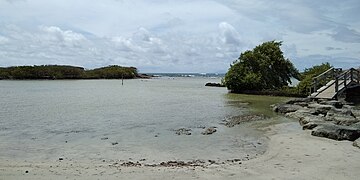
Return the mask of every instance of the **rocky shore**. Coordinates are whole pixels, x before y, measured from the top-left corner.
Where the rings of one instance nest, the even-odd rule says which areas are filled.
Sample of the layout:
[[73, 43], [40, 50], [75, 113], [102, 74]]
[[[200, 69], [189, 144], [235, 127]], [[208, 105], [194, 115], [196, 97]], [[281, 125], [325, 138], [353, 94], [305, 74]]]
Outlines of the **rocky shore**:
[[273, 111], [283, 114], [288, 117], [298, 119], [300, 124], [304, 130], [311, 130], [311, 135], [316, 136], [323, 137], [340, 141], [345, 140], [354, 141], [354, 146], [359, 147], [360, 127], [360, 108], [347, 103], [335, 100], [314, 100], [307, 98], [299, 98], [290, 100], [282, 104], [273, 105]]

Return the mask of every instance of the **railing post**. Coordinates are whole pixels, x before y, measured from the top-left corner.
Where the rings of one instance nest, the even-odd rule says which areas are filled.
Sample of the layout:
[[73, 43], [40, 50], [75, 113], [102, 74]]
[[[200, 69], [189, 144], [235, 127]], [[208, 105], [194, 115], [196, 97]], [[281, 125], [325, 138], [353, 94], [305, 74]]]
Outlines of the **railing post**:
[[346, 84], [347, 76], [347, 72], [345, 72], [344, 75], [344, 83], [343, 81], [344, 85], [344, 89], [346, 87], [347, 83]]
[[353, 69], [351, 67], [350, 72], [350, 82], [354, 81], [353, 80]]
[[338, 92], [338, 85], [339, 87], [338, 81], [338, 77], [335, 77], [335, 92]]
[[317, 85], [318, 81], [316, 77], [314, 80], [314, 90], [312, 91], [316, 92], [317, 90]]

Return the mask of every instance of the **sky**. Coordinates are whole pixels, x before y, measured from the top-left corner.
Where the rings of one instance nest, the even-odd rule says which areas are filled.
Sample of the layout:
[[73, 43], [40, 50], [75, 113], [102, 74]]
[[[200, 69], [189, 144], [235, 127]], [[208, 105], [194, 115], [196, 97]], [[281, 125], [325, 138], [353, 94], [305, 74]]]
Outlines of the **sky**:
[[275, 40], [283, 42], [282, 49], [285, 55], [300, 71], [327, 61], [335, 67], [347, 68], [352, 67], [360, 67], [360, 0], [354, 0], [204, 0], [24, 0], [0, 0], [0, 67], [24, 65], [35, 65], [50, 64], [82, 66], [89, 69], [110, 65], [133, 66], [138, 68], [140, 72], [187, 72], [210, 73], [223, 73], [227, 71], [233, 61], [237, 59], [242, 52], [252, 49], [263, 42]]

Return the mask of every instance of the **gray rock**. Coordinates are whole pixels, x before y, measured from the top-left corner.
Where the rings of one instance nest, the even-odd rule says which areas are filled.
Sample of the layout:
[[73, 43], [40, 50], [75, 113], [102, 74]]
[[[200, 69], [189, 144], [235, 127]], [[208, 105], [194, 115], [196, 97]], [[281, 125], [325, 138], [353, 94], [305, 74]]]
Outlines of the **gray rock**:
[[360, 119], [360, 110], [356, 109], [352, 109], [351, 111], [354, 117], [357, 117], [355, 118]]
[[243, 123], [249, 122], [263, 120], [268, 119], [270, 118], [266, 116], [261, 114], [260, 115], [254, 114], [247, 114], [249, 115], [245, 115], [235, 116], [225, 119], [225, 126], [230, 127], [234, 127], [236, 125]]
[[312, 135], [320, 137], [324, 137], [336, 140], [348, 140], [353, 141], [359, 138], [360, 136], [360, 130], [352, 127], [346, 126], [337, 125], [331, 124], [322, 124], [315, 128], [311, 133]]
[[334, 121], [335, 124], [348, 126], [354, 124], [358, 122], [360, 122], [360, 120], [356, 119], [353, 114], [351, 110], [349, 109], [331, 109], [327, 114], [325, 118], [326, 118], [327, 121]]
[[217, 130], [213, 127], [209, 127], [211, 128], [208, 128], [203, 132], [200, 134], [206, 135], [210, 135], [216, 132]]
[[281, 104], [276, 106], [272, 109], [276, 112], [278, 112], [284, 114], [297, 111], [298, 110], [303, 109], [303, 107], [298, 105], [288, 104]]
[[353, 142], [353, 146], [360, 148], [360, 138], [359, 138]]
[[328, 105], [330, 105], [336, 108], [338, 108], [338, 109], [343, 107], [343, 103], [339, 101], [335, 100], [329, 100], [331, 101], [325, 100], [320, 102], [319, 103], [319, 104]]
[[336, 114], [344, 116], [350, 116], [355, 117], [351, 109], [350, 108], [336, 109], [332, 108], [334, 109], [330, 109], [327, 114], [327, 115], [331, 115]]
[[296, 99], [287, 100], [289, 101], [285, 102], [285, 104], [289, 104], [304, 103], [310, 103], [312, 100], [309, 98], [294, 98]]
[[299, 117], [299, 122], [301, 126], [303, 126], [309, 123], [314, 123], [318, 124], [320, 123], [324, 123], [324, 118], [319, 116], [311, 115], [307, 116], [304, 116], [300, 118]]
[[306, 102], [296, 102], [298, 103], [294, 103], [294, 105], [298, 105], [303, 107], [307, 107], [308, 105], [308, 103]]
[[314, 123], [308, 123], [304, 125], [303, 126], [303, 130], [311, 130], [318, 126], [318, 124]]
[[183, 128], [181, 128], [174, 131], [177, 131], [175, 133], [178, 135], [191, 135], [191, 131], [190, 133], [191, 129]]
[[357, 122], [357, 123], [350, 125], [352, 127], [360, 130], [360, 122]]
[[322, 114], [326, 115], [328, 111], [332, 109], [334, 107], [331, 105], [325, 105], [314, 103], [312, 103], [307, 106], [310, 108], [315, 109], [316, 114]]
[[220, 83], [214, 83], [208, 82], [210, 83], [206, 83], [205, 86], [219, 87], [224, 87], [226, 86]]
[[300, 119], [302, 117], [314, 115], [316, 115], [316, 113], [314, 109], [303, 108], [303, 109], [298, 110], [294, 112], [286, 113], [285, 116], [297, 119]]

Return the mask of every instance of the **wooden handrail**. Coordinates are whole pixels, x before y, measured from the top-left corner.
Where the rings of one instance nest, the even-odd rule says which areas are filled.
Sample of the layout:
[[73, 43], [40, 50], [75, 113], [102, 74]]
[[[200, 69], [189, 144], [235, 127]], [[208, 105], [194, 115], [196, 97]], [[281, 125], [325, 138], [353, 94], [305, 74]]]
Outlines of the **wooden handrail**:
[[341, 68], [332, 68], [328, 69], [328, 70], [313, 78], [313, 81], [311, 85], [310, 94], [313, 92], [316, 92], [318, 90], [318, 86], [320, 82], [321, 81], [327, 78], [335, 79], [342, 70]]
[[[360, 81], [360, 71], [353, 68], [350, 69], [344, 72], [337, 76], [336, 75], [335, 84], [335, 92], [338, 92], [339, 90], [339, 86], [343, 84], [345, 88], [349, 83], [354, 82], [359, 83]], [[343, 80], [343, 82], [341, 83], [339, 83], [339, 80]], [[347, 80], [348, 82], [347, 84]]]
[[[335, 96], [348, 88], [359, 86], [360, 86], [360, 69], [356, 69], [352, 68], [342, 72], [342, 69], [338, 68], [331, 68], [326, 71], [313, 79], [313, 83], [311, 85], [310, 93], [316, 92], [317, 93], [311, 97], [316, 97], [324, 91], [330, 88], [331, 88], [331, 91], [326, 92], [330, 94], [332, 90], [335, 94]], [[321, 83], [327, 83], [325, 84], [327, 85], [322, 88], [318, 87]]]

